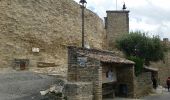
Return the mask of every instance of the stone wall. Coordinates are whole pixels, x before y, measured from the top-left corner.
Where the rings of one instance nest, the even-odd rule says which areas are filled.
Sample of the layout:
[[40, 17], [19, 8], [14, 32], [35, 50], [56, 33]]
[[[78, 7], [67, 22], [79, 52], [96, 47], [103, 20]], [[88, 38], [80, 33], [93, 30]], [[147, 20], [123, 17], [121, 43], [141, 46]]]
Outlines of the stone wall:
[[[170, 51], [169, 51], [165, 53], [165, 57], [164, 60], [156, 62], [152, 62], [150, 66], [153, 67], [158, 68], [158, 81], [160, 85], [165, 86], [166, 86], [166, 80], [170, 75]], [[164, 40], [163, 38], [163, 44], [167, 46], [169, 48], [170, 47], [170, 43], [166, 37]]]
[[[87, 58], [87, 62], [85, 67], [80, 66], [77, 60], [78, 57], [82, 57], [83, 56], [77, 53], [77, 52], [82, 50], [79, 48], [69, 47], [68, 50], [68, 73], [67, 78], [68, 76], [68, 81], [73, 82], [91, 82], [93, 83], [94, 97], [95, 100], [102, 100], [102, 75], [101, 77], [102, 73], [102, 67], [100, 65], [100, 61], [90, 58]], [[84, 52], [88, 52], [87, 48], [85, 51], [84, 49]]]
[[170, 68], [169, 63], [168, 65], [165, 61], [165, 63], [162, 61], [158, 61], [160, 62], [152, 62], [150, 66], [153, 67], [158, 68], [158, 84], [163, 85], [161, 86], [166, 86], [166, 80], [170, 75]]
[[107, 17], [105, 19], [106, 31], [107, 37], [108, 49], [111, 50], [115, 49], [115, 43], [116, 39], [123, 35], [124, 34], [130, 33], [129, 32], [129, 11], [107, 11]]
[[[95, 100], [101, 100], [102, 98], [102, 73], [103, 75], [102, 71], [105, 69], [102, 69], [102, 67], [111, 66], [115, 68], [116, 70], [117, 81], [117, 85], [123, 84], [127, 85], [127, 96], [130, 97], [134, 97], [134, 68], [133, 64], [123, 64], [119, 62], [119, 63], [108, 62], [106, 63], [100, 61], [93, 58], [87, 57], [86, 66], [81, 66], [79, 63], [78, 58], [81, 57], [86, 57], [85, 55], [91, 54], [102, 55], [110, 55], [115, 56], [114, 53], [103, 51], [98, 50], [94, 49], [78, 48], [80, 47], [69, 46], [68, 49], [68, 81], [75, 82], [93, 82], [94, 96]], [[84, 52], [83, 53], [83, 54], [80, 53]], [[119, 90], [119, 87], [118, 88]]]
[[134, 91], [135, 86], [134, 81], [135, 80], [134, 77], [135, 77], [134, 72], [134, 67], [131, 65], [119, 65], [119, 67], [116, 67], [117, 74], [118, 90], [120, 87], [118, 86], [122, 85], [126, 85], [127, 87], [127, 93], [128, 91], [127, 96], [130, 97], [134, 97], [135, 95], [134, 96], [135, 92], [135, 89]]
[[144, 72], [137, 77], [135, 77], [135, 97], [138, 97], [136, 98], [147, 95], [152, 92], [153, 87], [152, 84], [151, 76], [151, 72]]
[[64, 89], [64, 96], [68, 97], [67, 98], [67, 100], [93, 100], [93, 87], [92, 83], [82, 82], [69, 82], [65, 84]]
[[[29, 59], [30, 61], [29, 67], [37, 67], [37, 62], [54, 63], [59, 66], [55, 69], [66, 69], [67, 67], [67, 49], [66, 51], [68, 45], [72, 45], [81, 46], [81, 11], [80, 7], [77, 3], [72, 0], [0, 0], [0, 45], [1, 45], [0, 50], [0, 67], [11, 67], [11, 63], [15, 59]], [[102, 48], [104, 43], [103, 41], [105, 36], [105, 32], [103, 22], [96, 14], [91, 11], [86, 9], [85, 12], [85, 36], [86, 44], [88, 44], [92, 47], [97, 48]], [[39, 53], [36, 54], [32, 52], [32, 48], [39, 48]], [[66, 70], [61, 73], [65, 74]], [[60, 70], [57, 72], [60, 73]]]

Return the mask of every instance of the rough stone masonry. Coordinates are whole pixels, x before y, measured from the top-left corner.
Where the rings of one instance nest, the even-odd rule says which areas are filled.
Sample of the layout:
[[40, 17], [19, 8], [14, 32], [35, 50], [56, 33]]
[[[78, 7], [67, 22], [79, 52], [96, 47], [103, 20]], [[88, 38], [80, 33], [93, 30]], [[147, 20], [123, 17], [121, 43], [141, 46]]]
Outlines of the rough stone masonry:
[[[29, 63], [28, 67], [37, 67], [37, 62], [52, 63], [56, 64], [55, 70], [58, 70], [58, 74], [66, 74], [67, 64], [67, 52], [66, 50], [68, 45], [72, 45], [79, 46], [81, 45], [81, 10], [79, 4], [78, 4], [72, 0], [0, 0], [0, 47], [0, 68], [5, 68], [10, 67], [14, 65], [14, 59], [28, 59]], [[91, 11], [86, 9], [85, 12], [85, 41], [87, 45], [90, 45], [90, 47], [98, 48], [102, 48], [104, 44], [103, 43], [105, 35], [104, 25], [102, 19], [97, 16], [96, 14]], [[32, 50], [34, 48], [38, 48], [39, 52], [35, 54]]]

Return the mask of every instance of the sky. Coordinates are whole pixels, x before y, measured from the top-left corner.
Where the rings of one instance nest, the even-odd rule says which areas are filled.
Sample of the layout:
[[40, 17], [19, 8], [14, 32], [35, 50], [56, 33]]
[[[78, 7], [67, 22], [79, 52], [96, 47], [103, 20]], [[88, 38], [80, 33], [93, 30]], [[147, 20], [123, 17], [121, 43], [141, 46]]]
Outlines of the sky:
[[[129, 25], [130, 31], [136, 31], [140, 30], [140, 31], [148, 33], [149, 36], [158, 35], [159, 35], [161, 39], [164, 38], [169, 38], [170, 41], [170, 0], [86, 0], [87, 2], [87, 3], [86, 7], [99, 15], [102, 19], [105, 17], [106, 17], [106, 11], [109, 10], [121, 10], [124, 3], [125, 2], [127, 9], [128, 10], [130, 11], [129, 16]], [[76, 0], [74, 1], [78, 2], [81, 0]], [[116, 5], [117, 3], [117, 7]]]

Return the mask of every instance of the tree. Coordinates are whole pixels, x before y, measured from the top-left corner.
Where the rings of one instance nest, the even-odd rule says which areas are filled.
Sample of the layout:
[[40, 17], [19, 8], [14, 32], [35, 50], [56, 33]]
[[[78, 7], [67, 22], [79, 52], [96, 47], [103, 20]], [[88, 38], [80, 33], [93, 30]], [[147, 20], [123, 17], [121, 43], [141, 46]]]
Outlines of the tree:
[[144, 60], [136, 56], [129, 56], [131, 57], [126, 58], [135, 62], [135, 75], [137, 76], [141, 73], [143, 68]]
[[116, 43], [116, 47], [120, 50], [123, 51], [124, 54], [128, 57], [129, 57], [133, 56], [138, 57], [142, 60], [144, 60], [144, 63], [147, 65], [151, 64], [150, 63], [150, 61], [156, 61], [163, 60], [164, 58], [164, 52], [167, 50], [165, 44], [164, 46], [159, 37], [160, 36], [156, 36], [150, 37], [145, 34], [147, 33], [143, 33], [139, 31], [135, 31], [137, 32], [130, 32], [130, 33], [123, 36], [118, 39], [117, 39]]

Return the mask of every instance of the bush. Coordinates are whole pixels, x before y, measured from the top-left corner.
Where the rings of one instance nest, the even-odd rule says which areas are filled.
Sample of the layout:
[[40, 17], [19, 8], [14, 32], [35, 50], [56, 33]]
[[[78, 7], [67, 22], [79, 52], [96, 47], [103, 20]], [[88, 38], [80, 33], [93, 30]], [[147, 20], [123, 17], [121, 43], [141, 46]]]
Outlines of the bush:
[[128, 58], [128, 59], [134, 61], [135, 63], [135, 75], [138, 76], [142, 71], [144, 63], [144, 60], [136, 56], [131, 56], [129, 57]]
[[143, 33], [139, 31], [135, 32], [131, 32], [130, 34], [127, 34], [123, 36], [118, 39], [117, 39], [116, 43], [116, 47], [120, 50], [123, 51], [124, 54], [128, 57], [132, 56], [136, 56], [140, 58], [145, 60], [145, 64], [148, 65], [150, 64], [150, 61], [156, 61], [163, 60], [164, 58], [164, 52], [167, 51], [167, 47], [164, 45], [163, 44], [160, 39], [159, 36], [155, 36], [151, 37], [147, 36], [146, 33]]

